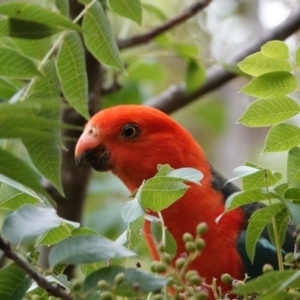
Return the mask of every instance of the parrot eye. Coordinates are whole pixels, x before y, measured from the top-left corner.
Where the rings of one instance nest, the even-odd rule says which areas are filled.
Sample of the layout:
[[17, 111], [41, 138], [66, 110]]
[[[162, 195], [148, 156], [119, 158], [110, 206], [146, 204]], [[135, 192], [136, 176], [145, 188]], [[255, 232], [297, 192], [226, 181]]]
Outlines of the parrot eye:
[[131, 139], [139, 135], [140, 134], [140, 130], [138, 126], [135, 124], [126, 124], [122, 129], [122, 136], [127, 139]]

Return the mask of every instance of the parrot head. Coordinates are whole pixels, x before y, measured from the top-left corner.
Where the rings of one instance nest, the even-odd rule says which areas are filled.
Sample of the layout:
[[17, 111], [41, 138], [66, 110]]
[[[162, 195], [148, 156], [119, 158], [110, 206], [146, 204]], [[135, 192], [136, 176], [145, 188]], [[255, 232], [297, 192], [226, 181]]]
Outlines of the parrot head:
[[75, 157], [78, 167], [83, 160], [87, 162], [97, 171], [111, 171], [120, 178], [131, 191], [139, 187], [144, 180], [154, 176], [157, 171], [157, 164], [168, 164], [174, 168], [189, 167], [198, 168], [204, 165], [204, 156], [200, 147], [186, 130], [171, 118], [162, 112], [156, 109], [148, 107], [136, 105], [120, 105], [100, 111], [91, 118], [86, 125], [82, 134], [78, 141], [75, 151]]

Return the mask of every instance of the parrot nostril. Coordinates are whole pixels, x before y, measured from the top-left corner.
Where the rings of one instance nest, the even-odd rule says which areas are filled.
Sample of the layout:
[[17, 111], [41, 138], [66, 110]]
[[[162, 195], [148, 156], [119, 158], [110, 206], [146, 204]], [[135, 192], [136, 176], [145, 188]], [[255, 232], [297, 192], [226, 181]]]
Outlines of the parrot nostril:
[[97, 132], [96, 128], [92, 127], [88, 127], [90, 128], [87, 128], [87, 133], [88, 135], [93, 137], [97, 137]]

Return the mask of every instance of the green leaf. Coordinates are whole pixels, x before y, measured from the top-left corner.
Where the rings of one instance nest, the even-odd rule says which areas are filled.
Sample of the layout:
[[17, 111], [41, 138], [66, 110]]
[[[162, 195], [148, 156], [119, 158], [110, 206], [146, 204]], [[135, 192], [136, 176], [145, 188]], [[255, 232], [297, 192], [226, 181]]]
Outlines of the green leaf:
[[294, 224], [298, 227], [300, 224], [300, 205], [289, 201], [283, 200], [282, 200], [288, 210], [289, 214], [291, 217]]
[[[199, 170], [192, 168], [185, 167], [187, 168], [182, 168], [169, 171], [166, 175], [166, 177], [173, 178], [173, 179], [185, 182], [192, 182], [198, 184], [203, 179], [203, 175]], [[156, 178], [159, 179], [159, 177]]]
[[296, 101], [286, 96], [282, 96], [274, 99], [259, 99], [253, 102], [244, 113], [238, 121], [238, 122], [250, 127], [258, 127], [274, 125], [289, 119], [297, 115], [300, 111], [300, 107]]
[[246, 166], [240, 166], [234, 169], [233, 172], [238, 177], [234, 177], [228, 180], [227, 182], [231, 182], [237, 179], [242, 178], [255, 173], [261, 171], [261, 168], [257, 168], [245, 165]]
[[[170, 232], [165, 227], [165, 235], [166, 239], [165, 248], [165, 252], [169, 254], [173, 257], [177, 254], [177, 245], [176, 241]], [[157, 222], [151, 222], [151, 233], [156, 242], [156, 244], [160, 244], [162, 241], [162, 231], [163, 229], [161, 224]]]
[[22, 141], [29, 153], [32, 161], [41, 174], [47, 178], [58, 190], [63, 196], [64, 193], [61, 181], [61, 174], [60, 170], [61, 166], [61, 151], [60, 147], [58, 143], [59, 138], [54, 135], [53, 138], [48, 137], [47, 139], [38, 139], [34, 137], [22, 138]]
[[285, 43], [281, 41], [275, 40], [273, 41], [267, 42], [266, 44], [261, 47], [261, 50], [262, 54], [268, 57], [276, 59], [289, 59], [289, 49], [286, 43]]
[[124, 245], [130, 249], [135, 249], [139, 244], [142, 239], [144, 239], [144, 236], [142, 232], [142, 228], [144, 223], [144, 216], [141, 217], [130, 224], [130, 226], [125, 233], [126, 234], [125, 239], [126, 239]]
[[144, 215], [144, 211], [143, 207], [139, 204], [138, 200], [135, 198], [134, 200], [128, 201], [122, 209], [121, 214], [122, 219], [126, 222], [128, 223], [132, 223], [133, 222], [137, 219]]
[[163, 21], [167, 20], [168, 17], [167, 17], [161, 9], [157, 6], [155, 6], [149, 3], [142, 3], [143, 9], [147, 11], [149, 13], [157, 18], [158, 20]]
[[299, 69], [300, 65], [300, 46], [299, 46], [296, 51], [295, 59], [296, 65]]
[[57, 58], [57, 68], [58, 74], [62, 87], [63, 92], [65, 97], [69, 104], [87, 119], [89, 119], [88, 106], [87, 99], [88, 101], [88, 85], [86, 71], [84, 51], [79, 35], [73, 31], [67, 34], [64, 38]]
[[3, 150], [0, 147], [0, 173], [20, 183], [25, 185], [35, 191], [44, 195], [47, 195], [46, 191], [42, 188], [39, 182], [35, 173], [25, 162], [8, 152]]
[[300, 149], [299, 147], [295, 147], [291, 149], [288, 154], [287, 165], [287, 180], [289, 184], [294, 183], [292, 182], [299, 181], [300, 179]]
[[44, 235], [40, 236], [36, 243], [36, 245], [45, 245], [49, 246], [57, 243], [71, 236], [71, 232], [74, 227], [70, 225], [64, 223], [59, 226], [51, 229], [46, 233]]
[[132, 20], [138, 24], [141, 25], [142, 17], [142, 9], [140, 0], [109, 0], [109, 4], [111, 9], [116, 13], [122, 16]]
[[37, 206], [28, 205], [24, 205], [16, 211], [7, 216], [4, 221], [1, 233], [8, 240], [13, 244], [19, 244], [24, 241], [32, 239], [39, 235], [44, 233], [51, 229], [60, 225], [61, 219], [57, 216], [56, 211], [52, 208], [48, 208]]
[[15, 19], [26, 21], [34, 22], [47, 25], [50, 24], [53, 26], [61, 27], [67, 29], [72, 29], [81, 31], [79, 25], [74, 23], [68, 18], [62, 15], [55, 13], [48, 9], [30, 3], [20, 2], [5, 3], [0, 6], [0, 14], [8, 16]]
[[24, 299], [25, 294], [31, 284], [31, 278], [21, 269], [14, 263], [13, 263], [0, 270], [0, 299], [11, 300], [20, 300]]
[[263, 151], [264, 153], [267, 152], [277, 152], [290, 150], [296, 146], [300, 145], [300, 128], [296, 126], [288, 124], [279, 124], [274, 126], [273, 126], [268, 133]]
[[[276, 227], [277, 229], [280, 246], [282, 247], [285, 241], [286, 234], [289, 220], [289, 217], [287, 209], [283, 209], [282, 211], [278, 212], [275, 216]], [[272, 243], [272, 244], [276, 246], [276, 242], [274, 228], [272, 223], [269, 223], [268, 227], [268, 231], [270, 239]]]
[[13, 40], [17, 48], [18, 49], [24, 54], [33, 58], [37, 59], [41, 61], [49, 50], [51, 46], [51, 39], [47, 37], [46, 38], [36, 39], [30, 39], [14, 38]]
[[[34, 205], [40, 202], [39, 198], [37, 196], [33, 196], [23, 192], [7, 184], [0, 182], [0, 208], [1, 208], [12, 210], [16, 210], [20, 207], [26, 204], [29, 204]], [[1, 181], [1, 177], [0, 180]]]
[[94, 1], [92, 5], [88, 8], [84, 16], [83, 23], [83, 34], [86, 46], [95, 57], [101, 62], [105, 64], [121, 70], [124, 68], [120, 57], [119, 51], [112, 33], [111, 27], [109, 22], [105, 14], [101, 5], [98, 1]]
[[292, 68], [288, 60], [284, 60], [282, 59], [280, 60], [264, 56], [261, 52], [258, 52], [248, 56], [241, 62], [238, 65], [242, 71], [246, 73], [256, 77], [262, 75], [266, 73], [270, 73], [280, 71], [292, 72]]
[[265, 200], [277, 199], [279, 197], [274, 193], [261, 191], [261, 189], [253, 189], [251, 190], [237, 192], [229, 196], [226, 201], [225, 206], [225, 211], [228, 212], [234, 209], [243, 205], [251, 203], [260, 201]]
[[79, 265], [80, 270], [84, 276], [85, 277], [86, 277], [90, 274], [98, 270], [103, 267], [103, 262], [98, 262], [94, 263], [88, 264], [83, 264]]
[[1, 77], [0, 78], [0, 99], [3, 99], [8, 100], [18, 91], [18, 87], [14, 85], [14, 83], [7, 78]]
[[23, 39], [41, 39], [58, 33], [63, 30], [57, 27], [53, 27], [45, 24], [41, 24], [33, 22], [14, 19], [9, 18], [0, 19], [0, 36], [6, 36], [15, 37]]
[[90, 263], [113, 258], [134, 256], [135, 253], [105, 238], [100, 236], [88, 235], [80, 235], [76, 236], [73, 236], [66, 239], [53, 246], [49, 254], [49, 263], [51, 267], [59, 263], [68, 263], [75, 264], [86, 263]]
[[190, 60], [187, 62], [186, 81], [186, 90], [187, 94], [189, 94], [193, 92], [201, 86], [205, 80], [206, 74], [204, 67], [196, 60]]
[[[126, 297], [137, 297], [138, 295], [147, 294], [158, 290], [163, 287], [167, 283], [167, 279], [162, 276], [150, 274], [143, 271], [139, 269], [133, 268], [129, 268], [127, 269], [121, 266], [115, 266], [111, 266], [105, 267], [91, 274], [84, 280], [83, 287], [83, 291], [87, 292], [97, 288], [97, 283], [101, 280], [105, 280], [109, 286], [115, 286], [114, 293], [119, 296]], [[124, 273], [124, 280], [116, 286], [114, 280], [117, 274]], [[138, 290], [134, 287], [138, 286]]]
[[87, 235], [93, 235], [98, 236], [98, 233], [94, 230], [90, 228], [78, 227], [80, 228], [76, 228], [72, 230], [71, 234], [72, 236]]
[[[197, 64], [197, 65], [202, 68], [204, 67], [200, 64], [199, 57], [199, 48], [196, 44], [190, 43], [185, 43], [179, 42], [181, 43], [174, 43], [171, 45], [173, 50], [180, 56], [189, 62], [193, 62]], [[205, 72], [205, 70], [202, 71]]]
[[58, 10], [59, 10], [62, 15], [68, 16], [69, 10], [69, 1], [67, 0], [55, 0], [55, 5]]
[[[0, 76], [15, 78], [26, 79], [31, 79], [32, 77], [39, 76], [40, 74], [37, 69], [36, 64], [32, 60], [27, 57], [23, 55], [18, 51], [8, 48], [0, 47]], [[22, 68], [19, 67], [22, 66]]]
[[[237, 288], [234, 292], [241, 295], [252, 294], [256, 293], [260, 295], [269, 295], [274, 297], [270, 299], [278, 300], [277, 296], [279, 292], [287, 287], [286, 284], [287, 282], [289, 287], [298, 289], [300, 282], [299, 278], [300, 276], [300, 271], [290, 270], [285, 270], [283, 271], [276, 271], [263, 274], [257, 279], [248, 281], [245, 285]], [[286, 299], [284, 298], [278, 298], [281, 299]], [[261, 297], [258, 298], [261, 299]]]
[[253, 263], [255, 254], [256, 245], [259, 238], [264, 228], [271, 220], [278, 213], [283, 209], [284, 209], [284, 204], [280, 202], [279, 203], [275, 203], [260, 209], [254, 212], [251, 217], [249, 224], [247, 228], [246, 237], [246, 251], [248, 256], [252, 263]]
[[267, 98], [271, 99], [286, 95], [296, 90], [297, 88], [297, 81], [295, 77], [291, 73], [287, 72], [274, 72], [270, 73], [264, 74], [254, 79], [241, 90], [243, 92], [249, 95], [256, 97]]

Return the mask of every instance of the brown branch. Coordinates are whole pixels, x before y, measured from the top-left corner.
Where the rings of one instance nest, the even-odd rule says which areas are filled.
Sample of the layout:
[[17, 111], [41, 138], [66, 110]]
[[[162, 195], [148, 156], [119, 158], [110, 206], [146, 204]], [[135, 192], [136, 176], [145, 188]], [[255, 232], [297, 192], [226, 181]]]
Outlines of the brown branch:
[[212, 0], [203, 0], [192, 4], [192, 5], [181, 12], [181, 13], [157, 27], [153, 28], [147, 32], [143, 34], [139, 35], [126, 39], [117, 41], [119, 49], [123, 49], [142, 44], [145, 44], [149, 42], [159, 35], [163, 33], [184, 22], [195, 15], [200, 11], [206, 7]]
[[[191, 94], [187, 95], [185, 90], [185, 86], [183, 83], [172, 86], [159, 95], [147, 101], [145, 105], [154, 107], [168, 113], [170, 113], [184, 106], [221, 86], [237, 76], [236, 74], [231, 73], [220, 66], [217, 66], [210, 69], [207, 74], [207, 78], [203, 85]], [[238, 55], [230, 62], [235, 65], [249, 55], [260, 50], [261, 46], [267, 42], [273, 40], [283, 40], [285, 39], [300, 29], [300, 5], [287, 19], [274, 29], [268, 32], [254, 44]]]
[[62, 299], [68, 300], [72, 300], [73, 299], [71, 295], [65, 292], [60, 286], [56, 285], [53, 284], [40, 274], [29, 264], [18, 255], [11, 247], [10, 243], [6, 242], [0, 237], [0, 249], [3, 250], [5, 256], [10, 259], [12, 260], [22, 269], [42, 288], [46, 290], [49, 294]]

